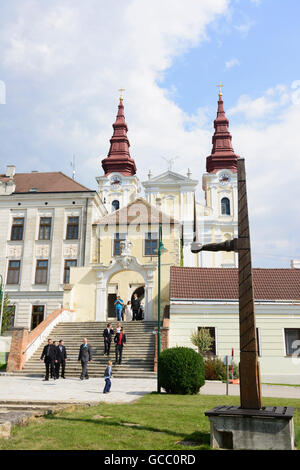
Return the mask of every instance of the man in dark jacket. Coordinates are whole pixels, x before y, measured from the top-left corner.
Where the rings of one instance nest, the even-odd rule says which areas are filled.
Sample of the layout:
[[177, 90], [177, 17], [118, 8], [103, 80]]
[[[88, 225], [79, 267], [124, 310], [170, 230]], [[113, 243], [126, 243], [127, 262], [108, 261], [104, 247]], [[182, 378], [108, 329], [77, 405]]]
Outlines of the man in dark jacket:
[[61, 366], [61, 376], [64, 380], [65, 378], [65, 365], [67, 358], [67, 354], [66, 349], [64, 345], [64, 341], [60, 340], [56, 350], [56, 360], [57, 360], [55, 368], [56, 370], [56, 374], [57, 378], [59, 378], [59, 374], [60, 368]]
[[44, 360], [45, 365], [46, 369], [45, 381], [49, 381], [49, 370], [50, 368], [51, 375], [55, 380], [56, 378], [54, 367], [56, 356], [56, 351], [55, 347], [52, 342], [52, 339], [48, 338], [48, 344], [44, 346], [42, 354], [40, 359], [42, 362], [44, 358]]
[[133, 321], [138, 319], [138, 314], [140, 307], [140, 301], [136, 293], [135, 292], [133, 298], [131, 302], [133, 317], [132, 319]]
[[81, 361], [82, 370], [80, 378], [81, 380], [89, 378], [88, 373], [87, 366], [88, 362], [92, 361], [92, 353], [91, 346], [87, 343], [87, 338], [83, 338], [83, 343], [80, 347], [78, 359], [78, 361]]
[[126, 342], [126, 339], [125, 330], [122, 326], [120, 333], [117, 333], [115, 336], [114, 341], [116, 345], [116, 359], [115, 364], [119, 363], [120, 365], [122, 360], [122, 355], [123, 347]]
[[114, 333], [114, 331], [110, 322], [107, 326], [107, 328], [105, 328], [103, 332], [104, 342], [104, 355], [105, 355], [109, 356], [110, 352], [110, 348], [112, 340]]

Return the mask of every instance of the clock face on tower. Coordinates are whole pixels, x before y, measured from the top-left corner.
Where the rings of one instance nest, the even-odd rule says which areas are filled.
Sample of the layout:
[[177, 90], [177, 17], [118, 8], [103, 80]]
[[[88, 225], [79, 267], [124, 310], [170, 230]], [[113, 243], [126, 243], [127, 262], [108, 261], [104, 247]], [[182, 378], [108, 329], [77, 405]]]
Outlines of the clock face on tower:
[[110, 184], [115, 188], [120, 187], [122, 183], [122, 182], [121, 178], [117, 176], [113, 176], [110, 180]]
[[221, 185], [226, 185], [230, 183], [231, 179], [229, 175], [224, 173], [219, 176], [219, 181]]

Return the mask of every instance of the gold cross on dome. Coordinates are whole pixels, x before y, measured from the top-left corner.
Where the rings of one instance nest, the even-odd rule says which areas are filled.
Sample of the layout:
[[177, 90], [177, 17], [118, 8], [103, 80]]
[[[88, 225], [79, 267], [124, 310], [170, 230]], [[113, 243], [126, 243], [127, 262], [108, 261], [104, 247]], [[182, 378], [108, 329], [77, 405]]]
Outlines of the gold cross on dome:
[[120, 88], [118, 91], [120, 92], [120, 100], [123, 100], [123, 92], [126, 90], [124, 88]]
[[222, 96], [222, 92], [221, 88], [225, 85], [220, 84], [222, 83], [220, 81], [219, 84], [217, 86], [219, 89], [219, 96]]

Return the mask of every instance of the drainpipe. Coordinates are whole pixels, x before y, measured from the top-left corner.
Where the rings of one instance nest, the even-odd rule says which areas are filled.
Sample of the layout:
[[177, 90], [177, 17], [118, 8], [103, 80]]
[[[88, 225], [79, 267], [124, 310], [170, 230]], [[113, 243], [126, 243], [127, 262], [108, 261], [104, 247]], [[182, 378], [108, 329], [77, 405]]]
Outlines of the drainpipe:
[[86, 249], [86, 245], [87, 229], [87, 220], [88, 204], [89, 198], [87, 198], [85, 208], [83, 222], [83, 233], [82, 252], [82, 266], [86, 265], [85, 264], [86, 252], [85, 254]]

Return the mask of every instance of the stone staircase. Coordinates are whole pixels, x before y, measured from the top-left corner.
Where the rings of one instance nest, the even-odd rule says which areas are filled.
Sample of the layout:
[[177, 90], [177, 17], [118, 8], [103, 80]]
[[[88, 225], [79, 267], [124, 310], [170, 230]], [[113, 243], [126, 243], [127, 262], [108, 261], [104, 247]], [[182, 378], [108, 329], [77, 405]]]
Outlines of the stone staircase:
[[[61, 323], [55, 326], [49, 335], [53, 340], [58, 340], [63, 339], [67, 351], [68, 359], [66, 363], [65, 377], [79, 377], [81, 372], [81, 365], [78, 361], [79, 348], [82, 343], [82, 338], [86, 337], [92, 348], [93, 357], [93, 361], [88, 364], [89, 377], [103, 377], [108, 358], [104, 354], [103, 330], [104, 330], [108, 322], [83, 322], [73, 323]], [[152, 322], [136, 321], [138, 322], [121, 322], [125, 330], [127, 342], [123, 349], [122, 365], [113, 365], [113, 376], [120, 378], [155, 378], [157, 374], [153, 372], [154, 365], [155, 345], [155, 336], [153, 333], [156, 323]], [[32, 376], [43, 376], [45, 373], [45, 367], [44, 362], [40, 362], [40, 358], [45, 342], [38, 349], [30, 359], [26, 363], [22, 371], [17, 371], [13, 374]], [[115, 357], [115, 346], [112, 342], [109, 359], [114, 363]], [[112, 322], [114, 329], [117, 322]]]

